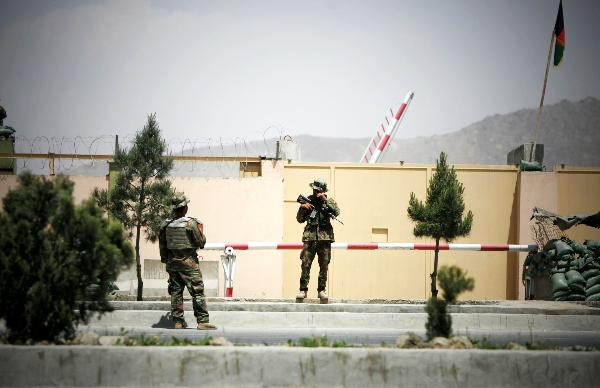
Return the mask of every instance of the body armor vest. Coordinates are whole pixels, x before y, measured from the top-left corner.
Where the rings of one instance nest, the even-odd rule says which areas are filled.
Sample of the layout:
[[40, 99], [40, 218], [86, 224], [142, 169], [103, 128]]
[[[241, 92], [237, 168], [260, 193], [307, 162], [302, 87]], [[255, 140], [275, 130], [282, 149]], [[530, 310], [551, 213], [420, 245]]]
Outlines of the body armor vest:
[[166, 228], [166, 232], [167, 248], [170, 250], [195, 249], [192, 245], [188, 236], [187, 229], [187, 224], [190, 219], [187, 217], [183, 217], [169, 223]]

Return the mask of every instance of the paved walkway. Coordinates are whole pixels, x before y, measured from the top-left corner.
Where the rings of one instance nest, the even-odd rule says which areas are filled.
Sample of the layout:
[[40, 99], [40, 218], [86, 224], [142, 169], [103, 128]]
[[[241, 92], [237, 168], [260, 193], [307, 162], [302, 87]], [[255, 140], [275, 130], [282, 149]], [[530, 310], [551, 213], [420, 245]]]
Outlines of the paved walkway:
[[[104, 316], [99, 320], [92, 320], [88, 326], [82, 326], [81, 330], [92, 330], [104, 335], [118, 335], [123, 329], [130, 335], [199, 338], [206, 336], [224, 336], [232, 342], [243, 344], [278, 344], [304, 337], [326, 336], [333, 341], [344, 341], [350, 344], [394, 344], [397, 337], [408, 332], [413, 332], [424, 337], [427, 317], [423, 304], [391, 301], [337, 301], [323, 306], [312, 300], [301, 304], [282, 299], [253, 301], [240, 299], [209, 298], [209, 309], [212, 322], [220, 328], [215, 331], [198, 331], [192, 328], [195, 321], [190, 302], [185, 303], [185, 317], [191, 328], [186, 330], [174, 330], [169, 315], [170, 305], [169, 301], [123, 301], [113, 302], [115, 311]], [[600, 307], [569, 302], [528, 301], [485, 301], [462, 303], [450, 307], [454, 333], [480, 339], [485, 338], [498, 343], [540, 341], [553, 346], [585, 345], [590, 346], [600, 346]]]

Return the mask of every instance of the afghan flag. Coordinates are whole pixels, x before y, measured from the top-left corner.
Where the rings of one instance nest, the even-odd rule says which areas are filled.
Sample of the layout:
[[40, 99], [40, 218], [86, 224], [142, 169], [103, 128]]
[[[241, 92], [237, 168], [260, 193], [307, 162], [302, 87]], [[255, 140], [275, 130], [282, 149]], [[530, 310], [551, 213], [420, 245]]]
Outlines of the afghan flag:
[[555, 38], [554, 59], [554, 66], [558, 66], [562, 60], [565, 47], [565, 35], [563, 15], [562, 0], [560, 0], [559, 8], [555, 24], [554, 31]]

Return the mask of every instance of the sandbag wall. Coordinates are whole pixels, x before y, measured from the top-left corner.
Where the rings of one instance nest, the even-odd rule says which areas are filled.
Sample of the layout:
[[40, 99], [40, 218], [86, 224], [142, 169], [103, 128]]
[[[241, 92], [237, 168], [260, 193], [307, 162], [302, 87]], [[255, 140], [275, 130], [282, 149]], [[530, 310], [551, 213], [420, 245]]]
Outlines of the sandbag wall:
[[550, 276], [552, 284], [552, 291], [553, 299], [559, 301], [600, 301], [600, 242], [592, 240], [586, 240], [583, 245], [564, 237], [563, 238], [549, 241], [540, 252], [528, 254], [524, 264], [524, 276]]

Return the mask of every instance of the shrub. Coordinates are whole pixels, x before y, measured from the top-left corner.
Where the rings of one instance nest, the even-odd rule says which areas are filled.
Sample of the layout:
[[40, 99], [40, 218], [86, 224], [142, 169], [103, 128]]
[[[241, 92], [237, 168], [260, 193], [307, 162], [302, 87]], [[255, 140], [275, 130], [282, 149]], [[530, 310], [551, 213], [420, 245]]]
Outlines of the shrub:
[[446, 300], [430, 297], [427, 301], [425, 309], [428, 315], [428, 319], [426, 323], [426, 333], [428, 340], [437, 337], [450, 337], [452, 333], [451, 325], [452, 325], [451, 317], [447, 312], [447, 306], [448, 304]]
[[3, 201], [3, 211], [0, 215], [0, 318], [5, 320], [8, 340], [12, 342], [49, 341], [72, 338], [78, 323], [87, 322], [92, 312], [102, 313], [111, 310], [107, 296], [121, 269], [132, 264], [132, 249], [120, 225], [103, 218], [102, 212], [91, 199], [76, 207], [73, 202], [73, 182], [62, 176], [52, 179], [40, 178], [24, 172], [18, 179], [19, 187], [8, 192]]
[[428, 299], [425, 309], [428, 315], [428, 319], [426, 325], [426, 333], [429, 340], [437, 336], [448, 337], [452, 335], [452, 321], [451, 317], [447, 312], [447, 305], [455, 303], [460, 293], [473, 290], [474, 286], [474, 278], [467, 277], [467, 273], [460, 268], [455, 266], [442, 266], [439, 270], [438, 277], [438, 281], [443, 293], [444, 299], [439, 299], [433, 296]]
[[474, 287], [474, 279], [470, 277], [467, 277], [467, 272], [463, 272], [463, 270], [456, 266], [444, 266], [440, 268], [438, 276], [438, 282], [443, 292], [443, 296], [445, 300], [452, 304], [455, 303], [459, 294], [465, 291], [472, 291]]

